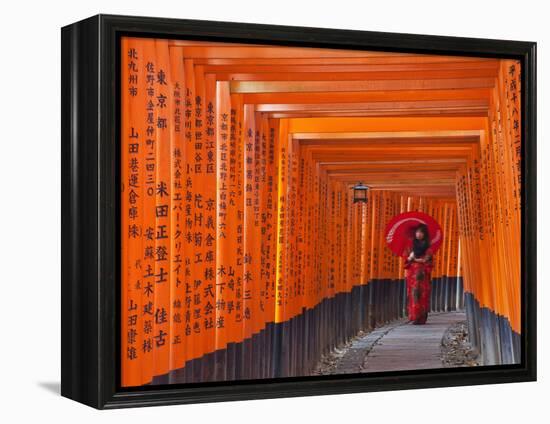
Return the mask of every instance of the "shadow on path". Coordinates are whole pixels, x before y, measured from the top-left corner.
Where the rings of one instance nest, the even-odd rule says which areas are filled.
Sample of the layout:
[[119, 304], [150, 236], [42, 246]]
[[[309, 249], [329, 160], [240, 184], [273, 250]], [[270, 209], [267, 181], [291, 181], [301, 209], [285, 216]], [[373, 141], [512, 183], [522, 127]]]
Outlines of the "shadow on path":
[[328, 372], [321, 373], [337, 374], [392, 371], [441, 368], [445, 366], [442, 361], [442, 340], [447, 330], [452, 326], [466, 319], [464, 312], [447, 312], [445, 313], [430, 313], [426, 325], [414, 325], [405, 320], [400, 320], [392, 322], [354, 339], [349, 345], [339, 351], [333, 359], [334, 364]]

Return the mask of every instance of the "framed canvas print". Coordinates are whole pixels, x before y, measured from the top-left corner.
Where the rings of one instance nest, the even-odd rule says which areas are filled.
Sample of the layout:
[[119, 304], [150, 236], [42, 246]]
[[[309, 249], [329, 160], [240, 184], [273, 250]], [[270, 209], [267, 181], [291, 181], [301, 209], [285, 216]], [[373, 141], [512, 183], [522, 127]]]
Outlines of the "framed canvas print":
[[236, 23], [99, 15], [62, 28], [62, 395], [97, 408], [108, 408], [526, 381], [536, 379], [536, 116], [535, 43]]

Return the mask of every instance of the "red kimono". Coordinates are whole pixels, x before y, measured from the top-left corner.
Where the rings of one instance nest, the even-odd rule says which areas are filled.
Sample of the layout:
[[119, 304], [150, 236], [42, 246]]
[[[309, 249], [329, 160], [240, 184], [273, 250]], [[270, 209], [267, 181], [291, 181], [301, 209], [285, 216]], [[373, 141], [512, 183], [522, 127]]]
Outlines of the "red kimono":
[[413, 259], [412, 261], [407, 260], [409, 254], [405, 254], [405, 273], [407, 290], [408, 306], [408, 312], [409, 320], [416, 324], [425, 324], [430, 306], [431, 282], [432, 260], [432, 250], [428, 248], [423, 256], [414, 259], [424, 260], [426, 262], [417, 262]]

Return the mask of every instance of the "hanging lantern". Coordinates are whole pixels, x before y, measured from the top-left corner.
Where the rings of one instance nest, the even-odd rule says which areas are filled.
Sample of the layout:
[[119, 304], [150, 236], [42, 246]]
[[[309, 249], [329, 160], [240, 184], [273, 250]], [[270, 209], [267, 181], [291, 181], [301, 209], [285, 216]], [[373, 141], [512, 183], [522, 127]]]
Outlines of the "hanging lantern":
[[367, 193], [369, 189], [369, 187], [365, 185], [364, 186], [362, 182], [360, 182], [354, 186], [353, 187], [353, 201], [354, 203], [361, 202], [367, 203], [368, 199], [367, 198]]

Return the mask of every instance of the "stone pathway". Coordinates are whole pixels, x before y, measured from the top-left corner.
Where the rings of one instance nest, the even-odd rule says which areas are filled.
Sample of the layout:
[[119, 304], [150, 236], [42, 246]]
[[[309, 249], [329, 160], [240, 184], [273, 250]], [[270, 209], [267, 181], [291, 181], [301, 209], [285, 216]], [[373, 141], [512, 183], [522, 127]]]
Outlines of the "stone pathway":
[[447, 313], [430, 313], [426, 325], [413, 325], [403, 320], [394, 322], [376, 329], [369, 333], [352, 341], [343, 354], [337, 361], [330, 373], [340, 374], [347, 373], [372, 372], [427, 369], [444, 367], [441, 350], [442, 346], [442, 340], [448, 328], [466, 319], [464, 312], [449, 312]]

